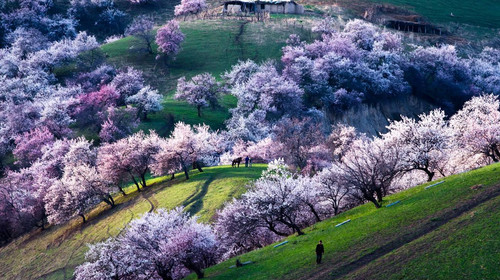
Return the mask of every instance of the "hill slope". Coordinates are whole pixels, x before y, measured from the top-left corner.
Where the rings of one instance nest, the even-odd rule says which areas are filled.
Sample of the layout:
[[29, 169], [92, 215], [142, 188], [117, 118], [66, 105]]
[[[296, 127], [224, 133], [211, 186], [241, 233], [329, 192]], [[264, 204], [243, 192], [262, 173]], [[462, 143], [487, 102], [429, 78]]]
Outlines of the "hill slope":
[[[132, 66], [143, 71], [148, 83], [159, 89], [160, 93], [165, 95], [163, 111], [151, 116], [151, 120], [142, 124], [140, 128], [145, 130], [153, 128], [161, 135], [167, 135], [170, 131], [165, 126], [165, 121], [169, 114], [173, 115], [175, 121], [183, 121], [190, 124], [206, 123], [214, 129], [222, 128], [224, 122], [229, 116], [228, 108], [234, 107], [237, 103], [233, 96], [225, 96], [221, 102], [222, 107], [215, 110], [204, 108], [201, 119], [197, 115], [196, 108], [184, 102], [173, 100], [173, 96], [178, 78], [184, 76], [188, 78], [201, 73], [207, 72], [217, 77], [229, 69], [240, 60], [252, 59], [257, 62], [273, 59], [279, 60], [282, 54], [281, 49], [289, 35], [294, 33], [300, 34], [302, 38], [310, 40], [311, 34], [308, 28], [297, 21], [297, 24], [290, 24], [284, 19], [278, 19], [272, 22], [251, 22], [235, 20], [199, 20], [180, 23], [181, 29], [185, 36], [185, 40], [182, 44], [182, 49], [174, 60], [165, 65], [164, 61], [155, 59], [156, 55], [145, 52], [142, 43], [133, 37], [128, 37], [102, 46], [102, 50], [106, 54], [108, 63], [120, 67]], [[158, 46], [154, 45], [154, 50]]]
[[[494, 279], [500, 275], [500, 243], [497, 238], [500, 234], [500, 227], [498, 223], [500, 214], [500, 182], [499, 163], [473, 171], [444, 178], [444, 183], [425, 189], [428, 184], [418, 186], [390, 196], [386, 198], [385, 205], [399, 200], [401, 202], [390, 207], [376, 208], [370, 204], [362, 205], [307, 229], [304, 236], [292, 236], [286, 239], [290, 242], [277, 248], [270, 246], [238, 257], [242, 262], [249, 261], [255, 262], [238, 269], [228, 267], [236, 263], [234, 258], [208, 269], [206, 276], [211, 279], [408, 279]], [[314, 248], [319, 239], [324, 241], [326, 253], [323, 264], [316, 266]], [[339, 227], [334, 226], [348, 219], [352, 221]], [[479, 184], [483, 186], [476, 188], [471, 187]]]
[[180, 173], [175, 180], [169, 181], [170, 177], [161, 177], [148, 180], [149, 187], [145, 189], [140, 193], [134, 192], [134, 187], [127, 188], [128, 196], [116, 195], [117, 206], [111, 209], [103, 203], [90, 214], [89, 222], [82, 226], [81, 219], [76, 219], [67, 224], [60, 226], [54, 226], [42, 232], [36, 232], [18, 239], [4, 247], [0, 248], [0, 279], [71, 279], [75, 267], [84, 261], [84, 255], [87, 250], [86, 243], [95, 243], [116, 235], [133, 219], [139, 217], [142, 213], [158, 208], [172, 208], [183, 205], [189, 213], [199, 215], [201, 221], [208, 222], [219, 208], [228, 200], [241, 195], [245, 190], [245, 185], [249, 180], [258, 178], [266, 166], [262, 164], [254, 164], [253, 168], [232, 168], [228, 166], [222, 166], [206, 168], [204, 172], [192, 171], [191, 179], [186, 181]]

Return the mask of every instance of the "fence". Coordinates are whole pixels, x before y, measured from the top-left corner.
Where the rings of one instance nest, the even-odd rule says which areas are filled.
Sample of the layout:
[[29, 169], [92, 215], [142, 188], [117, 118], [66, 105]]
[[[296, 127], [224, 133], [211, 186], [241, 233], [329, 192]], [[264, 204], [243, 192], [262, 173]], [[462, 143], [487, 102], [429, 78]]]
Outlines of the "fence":
[[187, 21], [199, 20], [220, 19], [228, 19], [245, 21], [254, 22], [268, 22], [271, 18], [269, 12], [244, 13], [230, 14], [225, 13], [218, 10], [208, 10], [195, 14], [191, 14], [177, 17], [176, 20]]

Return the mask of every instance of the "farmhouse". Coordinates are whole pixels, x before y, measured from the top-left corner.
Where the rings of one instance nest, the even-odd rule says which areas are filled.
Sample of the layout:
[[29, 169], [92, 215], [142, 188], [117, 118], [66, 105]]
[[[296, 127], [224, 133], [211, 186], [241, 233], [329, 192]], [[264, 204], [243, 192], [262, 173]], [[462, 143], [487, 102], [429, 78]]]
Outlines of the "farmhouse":
[[269, 12], [270, 13], [295, 14], [304, 14], [304, 9], [302, 5], [298, 4], [292, 0], [232, 0], [224, 2], [224, 13], [228, 14], [251, 13]]

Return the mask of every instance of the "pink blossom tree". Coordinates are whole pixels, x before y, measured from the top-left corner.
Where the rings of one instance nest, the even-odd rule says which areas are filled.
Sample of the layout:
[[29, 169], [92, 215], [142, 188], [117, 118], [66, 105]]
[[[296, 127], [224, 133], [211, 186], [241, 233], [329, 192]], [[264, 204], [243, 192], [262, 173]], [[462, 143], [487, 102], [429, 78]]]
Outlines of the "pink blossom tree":
[[144, 79], [142, 71], [135, 69], [132, 67], [127, 67], [127, 68], [118, 72], [111, 82], [111, 86], [113, 86], [120, 95], [120, 98], [117, 105], [124, 105], [127, 97], [134, 95], [140, 91], [144, 86]]
[[136, 37], [142, 41], [143, 41], [146, 46], [148, 53], [153, 54], [152, 44], [155, 37], [153, 33], [154, 22], [152, 18], [147, 16], [137, 16], [133, 21], [127, 28], [125, 32], [125, 36], [132, 36]]
[[249, 60], [244, 61], [240, 61], [236, 64], [231, 67], [231, 70], [226, 71], [222, 76], [227, 86], [233, 87], [239, 84], [243, 84], [247, 82], [253, 74], [259, 71], [259, 65], [254, 62], [255, 61]]
[[201, 12], [207, 8], [207, 4], [206, 4], [205, 0], [181, 0], [180, 4], [175, 6], [175, 16], [185, 16], [191, 14], [197, 14]]
[[66, 166], [64, 170], [64, 174], [62, 178], [56, 181], [50, 186], [44, 199], [49, 222], [56, 224], [61, 224], [76, 216], [80, 216], [83, 222], [86, 222], [85, 213], [103, 201], [113, 207], [115, 202], [110, 194], [111, 188], [111, 184], [105, 177], [98, 173], [96, 168], [88, 165], [77, 165], [75, 166]]
[[17, 163], [23, 166], [27, 166], [42, 156], [42, 148], [46, 145], [53, 143], [55, 140], [54, 135], [49, 131], [47, 127], [43, 127], [39, 128], [36, 128], [30, 131], [16, 137], [16, 148], [12, 151], [17, 160]]
[[140, 273], [146, 270], [147, 262], [138, 259], [129, 252], [130, 248], [122, 244], [116, 240], [110, 238], [102, 242], [88, 245], [89, 249], [85, 254], [85, 258], [86, 262], [78, 266], [75, 271], [74, 274], [76, 280], [103, 279], [140, 279]]
[[0, 179], [0, 223], [3, 227], [0, 231], [0, 244], [28, 231], [35, 227], [44, 229], [47, 222], [47, 217], [44, 205], [44, 199], [47, 190], [51, 183], [51, 178], [49, 178], [43, 163], [37, 161], [32, 166], [15, 171], [7, 171], [5, 177]]
[[120, 96], [113, 87], [105, 85], [101, 87], [99, 91], [92, 92], [87, 94], [84, 94], [79, 97], [79, 104], [75, 109], [74, 113], [78, 120], [79, 121], [84, 124], [100, 123], [101, 115], [98, 113], [104, 112], [108, 107], [115, 106], [117, 101], [120, 97]]
[[136, 109], [131, 107], [123, 108], [109, 107], [106, 112], [107, 117], [105, 121], [102, 125], [99, 134], [100, 139], [105, 142], [114, 142], [118, 140], [126, 137], [131, 134], [133, 130], [137, 128], [139, 121], [136, 117], [137, 113]]
[[334, 33], [337, 31], [335, 27], [336, 27], [337, 23], [335, 21], [332, 17], [327, 16], [320, 21], [315, 24], [311, 29], [312, 32], [316, 32], [316, 33], [329, 35]]
[[328, 148], [331, 152], [335, 160], [341, 161], [344, 156], [358, 136], [357, 135], [356, 128], [340, 124], [332, 126], [332, 131], [328, 137], [326, 144]]
[[[100, 173], [107, 177], [118, 187], [126, 180], [132, 179], [138, 191], [147, 186], [146, 181], [146, 176], [149, 171], [149, 166], [154, 163], [156, 154], [159, 152], [161, 141], [157, 134], [152, 131], [147, 136], [144, 132], [140, 131], [128, 137], [115, 142], [102, 145], [99, 149], [97, 160], [97, 165]], [[121, 187], [120, 191], [125, 194]]]
[[156, 36], [156, 42], [158, 46], [159, 51], [164, 54], [165, 58], [174, 57], [180, 50], [181, 44], [184, 40], [184, 34], [180, 31], [179, 23], [175, 20], [171, 20], [164, 26], [158, 29]]
[[259, 220], [270, 231], [279, 236], [286, 236], [295, 232], [299, 235], [304, 235], [302, 228], [320, 219], [318, 211], [317, 188], [314, 187], [310, 178], [300, 176], [295, 178], [287, 169], [288, 168], [281, 160], [270, 164], [267, 171], [263, 173], [263, 177], [257, 180], [249, 190], [242, 197], [244, 203], [250, 206], [252, 210], [249, 214], [250, 218]]
[[274, 128], [275, 140], [276, 141], [282, 144], [283, 151], [286, 161], [301, 169], [302, 169], [306, 166], [311, 154], [311, 148], [321, 143], [324, 136], [320, 128], [320, 123], [316, 122], [311, 118], [306, 117], [302, 119], [292, 118], [284, 118], [277, 123]]
[[199, 125], [192, 127], [179, 121], [175, 126], [174, 130], [169, 138], [161, 143], [161, 149], [155, 157], [155, 161], [152, 165], [153, 172], [158, 175], [171, 173], [177, 169], [184, 171], [186, 179], [189, 179], [189, 173], [190, 166], [194, 166], [201, 172], [203, 172], [200, 163], [211, 158], [220, 152], [218, 148], [221, 144], [221, 139], [216, 132], [210, 132], [208, 125]]
[[210, 106], [214, 109], [218, 104], [219, 84], [211, 74], [207, 73], [202, 73], [204, 74], [197, 75], [192, 78], [191, 81], [187, 82], [186, 81], [185, 77], [181, 77], [178, 81], [176, 94], [175, 94], [174, 98], [178, 100], [185, 100], [190, 104], [196, 106], [198, 114], [198, 117], [201, 117], [201, 108]]
[[234, 199], [229, 203], [225, 204], [223, 208], [217, 212], [214, 229], [218, 236], [218, 238], [226, 251], [225, 256], [226, 258], [241, 254], [259, 248], [261, 248], [278, 240], [279, 236], [268, 230], [264, 222], [253, 215], [251, 207], [243, 200]]

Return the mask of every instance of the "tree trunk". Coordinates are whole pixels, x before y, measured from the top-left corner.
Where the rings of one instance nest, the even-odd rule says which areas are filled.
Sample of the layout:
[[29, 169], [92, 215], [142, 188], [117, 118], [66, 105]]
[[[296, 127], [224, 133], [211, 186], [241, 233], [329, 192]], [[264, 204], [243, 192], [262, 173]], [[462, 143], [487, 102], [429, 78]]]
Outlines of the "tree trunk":
[[119, 188], [119, 191], [124, 195], [122, 196], [126, 196], [127, 195], [121, 186], [117, 187]]
[[304, 235], [304, 234], [298, 226], [294, 225], [293, 226], [294, 230], [296, 231], [298, 235]]
[[426, 172], [426, 173], [428, 177], [427, 182], [431, 182], [435, 174], [435, 172], [431, 172], [430, 170], [426, 169], [423, 170]]
[[80, 214], [79, 215], [82, 219], [84, 224], [85, 222], [86, 224], [86, 219], [84, 214]]
[[146, 188], [147, 186], [145, 176], [145, 171], [142, 175], [141, 173], [141, 181], [142, 181], [141, 183], [143, 188]]
[[204, 172], [201, 167], [201, 166], [197, 161], [195, 164], [197, 169], [198, 169], [199, 172]]
[[136, 180], [134, 176], [131, 174], [131, 177], [133, 181], [137, 188], [138, 192], [142, 192], [141, 191], [139, 184]]
[[185, 166], [183, 169], [185, 174], [186, 180], [190, 179], [189, 178], [188, 170]]
[[111, 207], [114, 207], [115, 206], [115, 202], [112, 196], [113, 195], [108, 194], [108, 198], [111, 203]]
[[171, 180], [174, 180], [175, 178], [175, 173], [172, 173], [171, 178]]
[[193, 269], [196, 274], [198, 279], [200, 279], [204, 278], [204, 273], [201, 269], [197, 268], [195, 268]]
[[149, 54], [154, 54], [154, 53], [151, 46], [151, 42], [147, 42], [147, 49]]
[[491, 152], [489, 153], [489, 157], [491, 157], [494, 162], [499, 162], [499, 159], [497, 158], [500, 158], [500, 152], [495, 148], [491, 148]]
[[287, 233], [283, 233], [276, 230], [274, 226], [271, 223], [267, 223], [267, 228], [272, 232], [280, 236], [284, 236], [285, 237], [289, 235]]
[[377, 202], [382, 202], [383, 198], [383, 190], [379, 188], [379, 189], [376, 190]]
[[110, 195], [106, 196], [108, 197], [103, 197], [102, 200], [104, 202], [113, 208], [115, 206], [114, 201]]
[[320, 219], [319, 215], [312, 204], [307, 204], [314, 216], [315, 216], [316, 222], [320, 222], [321, 221], [321, 217]]
[[367, 199], [374, 204], [376, 208], [381, 208], [381, 206], [374, 197], [370, 197], [372, 198]]
[[167, 273], [162, 273], [157, 271], [159, 276], [164, 280], [173, 280], [173, 278]]
[[143, 110], [143, 120], [147, 121], [148, 119], [147, 115], [147, 111], [145, 110]]
[[201, 117], [201, 105], [198, 105], [197, 108], [198, 117]]

